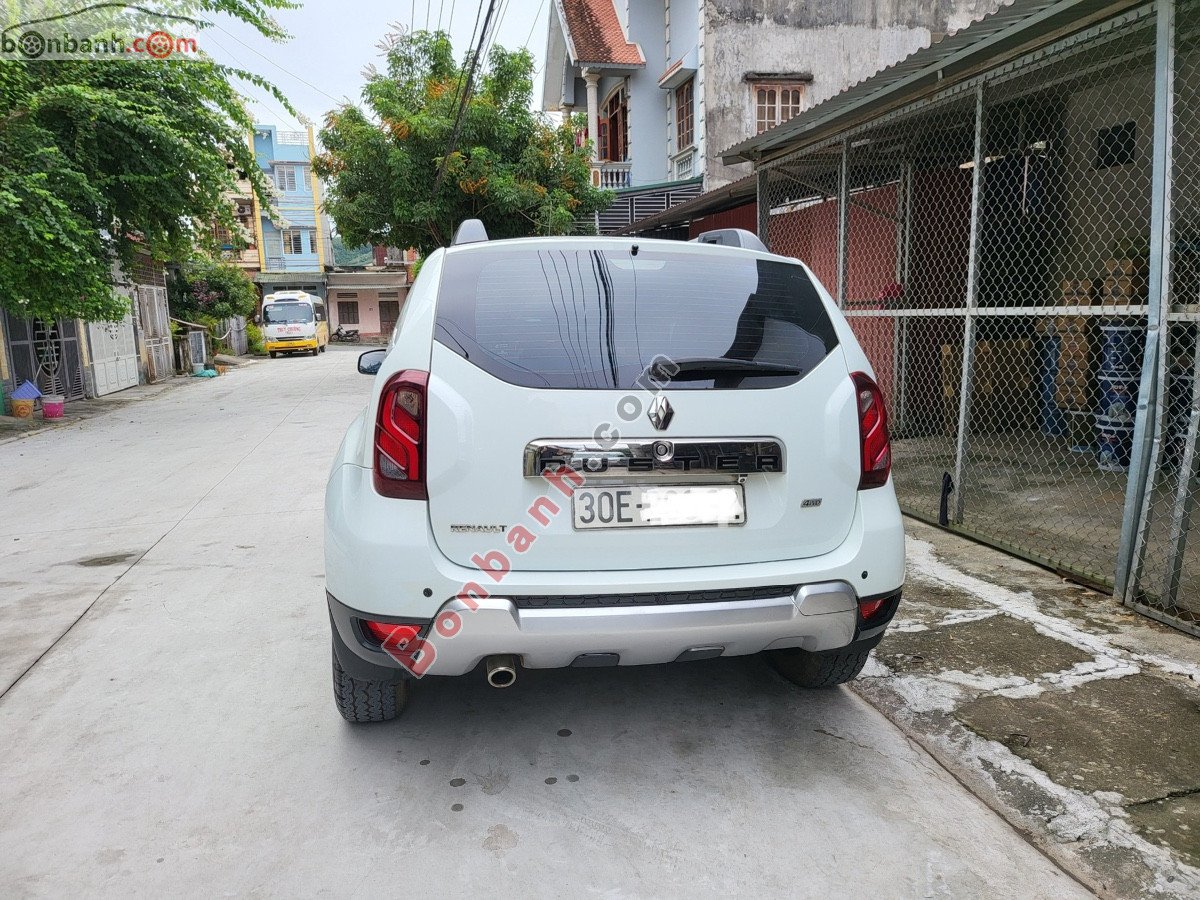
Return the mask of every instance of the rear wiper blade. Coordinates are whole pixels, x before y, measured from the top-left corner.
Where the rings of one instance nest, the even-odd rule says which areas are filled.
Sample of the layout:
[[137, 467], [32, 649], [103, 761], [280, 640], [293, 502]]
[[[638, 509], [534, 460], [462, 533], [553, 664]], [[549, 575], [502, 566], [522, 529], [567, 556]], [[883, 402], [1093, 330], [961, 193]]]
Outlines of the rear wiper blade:
[[657, 381], [678, 381], [701, 380], [727, 376], [738, 377], [793, 376], [801, 374], [800, 368], [771, 363], [723, 358], [694, 358], [674, 360], [670, 363], [662, 362], [650, 364], [644, 373]]

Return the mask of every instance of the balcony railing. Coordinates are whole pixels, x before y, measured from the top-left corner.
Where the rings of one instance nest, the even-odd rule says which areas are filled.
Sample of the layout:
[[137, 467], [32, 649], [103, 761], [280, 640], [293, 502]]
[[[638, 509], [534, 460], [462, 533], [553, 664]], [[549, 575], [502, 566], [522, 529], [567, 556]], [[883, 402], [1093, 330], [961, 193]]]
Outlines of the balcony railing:
[[593, 163], [592, 174], [593, 185], [605, 189], [616, 189], [631, 187], [631, 162], [627, 161], [617, 162], [603, 161], [601, 162]]
[[276, 136], [276, 143], [283, 145], [307, 145], [308, 141], [308, 136], [306, 131], [277, 131]]

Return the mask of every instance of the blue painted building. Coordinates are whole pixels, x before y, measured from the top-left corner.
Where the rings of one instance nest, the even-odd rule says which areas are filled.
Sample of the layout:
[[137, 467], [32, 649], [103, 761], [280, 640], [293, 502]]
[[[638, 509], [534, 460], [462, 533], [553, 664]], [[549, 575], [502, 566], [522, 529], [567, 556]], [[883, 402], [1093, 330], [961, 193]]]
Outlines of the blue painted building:
[[330, 224], [321, 207], [322, 199], [320, 182], [312, 172], [311, 161], [315, 146], [311, 127], [303, 131], [281, 131], [272, 125], [256, 125], [250, 138], [257, 162], [275, 188], [274, 209], [265, 209], [256, 199], [254, 214], [260, 269], [255, 278], [266, 294], [277, 290], [300, 289], [326, 297], [326, 272], [333, 264]]

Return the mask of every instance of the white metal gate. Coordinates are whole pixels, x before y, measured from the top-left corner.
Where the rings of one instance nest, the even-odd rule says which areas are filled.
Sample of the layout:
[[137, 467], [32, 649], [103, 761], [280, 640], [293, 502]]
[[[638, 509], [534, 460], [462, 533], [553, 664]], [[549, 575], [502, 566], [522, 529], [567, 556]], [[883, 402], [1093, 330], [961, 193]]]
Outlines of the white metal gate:
[[121, 320], [106, 322], [93, 322], [88, 324], [88, 338], [91, 351], [93, 381], [96, 395], [101, 396], [135, 386], [139, 384], [138, 355], [131, 307]]
[[171, 377], [174, 373], [173, 357], [166, 288], [149, 285], [137, 285], [136, 289], [138, 297], [142, 337], [147, 353], [148, 376], [151, 383]]

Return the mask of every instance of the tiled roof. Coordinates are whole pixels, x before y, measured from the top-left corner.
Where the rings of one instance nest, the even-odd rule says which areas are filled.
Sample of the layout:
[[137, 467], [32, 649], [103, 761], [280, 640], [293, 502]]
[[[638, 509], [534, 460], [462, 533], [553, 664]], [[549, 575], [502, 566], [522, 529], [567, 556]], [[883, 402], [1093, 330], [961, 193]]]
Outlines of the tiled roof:
[[612, 0], [560, 0], [560, 8], [577, 64], [605, 64], [624, 67], [644, 66], [645, 61], [637, 44], [628, 41], [617, 14]]

